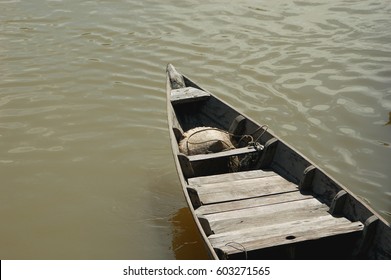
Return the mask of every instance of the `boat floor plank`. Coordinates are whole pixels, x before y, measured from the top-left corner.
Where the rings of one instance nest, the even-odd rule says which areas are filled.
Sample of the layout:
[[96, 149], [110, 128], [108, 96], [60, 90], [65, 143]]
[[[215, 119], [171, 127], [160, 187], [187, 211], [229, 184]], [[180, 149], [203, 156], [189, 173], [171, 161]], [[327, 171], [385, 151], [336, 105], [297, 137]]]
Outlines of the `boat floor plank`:
[[200, 200], [202, 204], [207, 204], [224, 202], [264, 196], [297, 191], [298, 189], [296, 185], [277, 175], [272, 176], [250, 179], [246, 179], [235, 181], [224, 182], [209, 184], [194, 185], [193, 187], [197, 190]]
[[363, 230], [363, 224], [360, 222], [351, 222], [344, 218], [335, 218], [329, 215], [313, 218], [297, 221], [292, 221], [280, 224], [276, 224], [260, 227], [254, 227], [216, 234], [209, 236], [209, 239], [213, 247], [223, 250], [227, 255], [240, 252], [233, 246], [229, 244], [239, 244], [247, 251], [256, 250], [271, 247], [301, 242], [310, 240], [314, 240], [326, 237], [350, 233]]
[[219, 203], [213, 204], [204, 205], [195, 210], [197, 214], [204, 214], [202, 215], [231, 211], [270, 205], [275, 204], [286, 202], [294, 201], [313, 198], [313, 195], [304, 195], [297, 191], [292, 192], [284, 193], [281, 194], [265, 196], [238, 200]]
[[231, 211], [212, 214], [204, 215], [209, 222], [212, 230], [215, 234], [225, 232], [234, 231], [240, 228], [247, 228], [260, 227], [277, 224], [281, 224], [293, 221], [299, 222], [304, 219], [315, 218], [322, 216], [327, 216], [331, 215], [327, 211], [329, 208], [325, 205], [314, 199], [309, 199], [289, 202], [245, 209], [235, 211]]
[[232, 181], [236, 181], [244, 179], [248, 179], [265, 177], [277, 175], [275, 172], [271, 171], [255, 170], [251, 170], [253, 171], [246, 171], [230, 173], [215, 175], [196, 177], [188, 179], [189, 186], [190, 185], [195, 185], [213, 183], [227, 182]]

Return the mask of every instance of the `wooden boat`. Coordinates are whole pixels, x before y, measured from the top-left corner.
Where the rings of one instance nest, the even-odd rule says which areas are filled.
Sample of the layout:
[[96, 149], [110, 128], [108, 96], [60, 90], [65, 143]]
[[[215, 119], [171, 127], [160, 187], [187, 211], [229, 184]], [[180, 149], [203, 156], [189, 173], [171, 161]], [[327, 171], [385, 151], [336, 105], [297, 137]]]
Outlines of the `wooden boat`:
[[[230, 106], [177, 71], [170, 63], [167, 67], [167, 103], [169, 130], [175, 163], [186, 200], [210, 257], [214, 259], [391, 259], [391, 232], [389, 223], [350, 191], [293, 148], [273, 134], [265, 125], [259, 124]], [[224, 145], [222, 150], [195, 154], [183, 148], [182, 143], [187, 136], [187, 146], [216, 141], [203, 135], [198, 143], [190, 141], [189, 134], [195, 128], [202, 131], [214, 130], [229, 136], [234, 146]], [[228, 165], [233, 161], [237, 163], [233, 169]]]

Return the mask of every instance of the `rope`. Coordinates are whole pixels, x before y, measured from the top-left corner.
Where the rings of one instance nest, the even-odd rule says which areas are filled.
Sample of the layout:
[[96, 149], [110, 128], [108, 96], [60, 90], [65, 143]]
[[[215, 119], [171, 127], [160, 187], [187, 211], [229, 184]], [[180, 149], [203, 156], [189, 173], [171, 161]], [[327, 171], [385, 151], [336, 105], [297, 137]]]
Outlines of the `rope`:
[[268, 129], [269, 128], [268, 125], [262, 125], [262, 126], [255, 130], [252, 134], [254, 134], [260, 130], [263, 129], [265, 130], [257, 137], [257, 139], [253, 142], [257, 143], [255, 142], [259, 142], [258, 141]]
[[[242, 245], [243, 244], [236, 242], [232, 241], [227, 243], [226, 242], [225, 246], [228, 246], [237, 250], [245, 253], [245, 258], [247, 261], [248, 257], [246, 248]], [[232, 245], [236, 245], [235, 244], [240, 246], [242, 248], [238, 248]]]

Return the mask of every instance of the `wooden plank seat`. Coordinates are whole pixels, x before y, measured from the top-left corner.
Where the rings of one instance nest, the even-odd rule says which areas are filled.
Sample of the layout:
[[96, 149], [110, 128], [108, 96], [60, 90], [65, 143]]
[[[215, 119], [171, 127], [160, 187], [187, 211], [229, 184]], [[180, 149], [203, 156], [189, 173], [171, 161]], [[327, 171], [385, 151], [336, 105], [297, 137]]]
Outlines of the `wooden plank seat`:
[[242, 156], [247, 154], [263, 152], [252, 146], [247, 146], [249, 147], [237, 148], [220, 152], [205, 154], [190, 155], [186, 155], [181, 153], [178, 154], [178, 158], [182, 169], [184, 173], [187, 178], [191, 178], [198, 175], [198, 170], [193, 168], [193, 164], [196, 162], [199, 163], [203, 161], [213, 160], [218, 159], [236, 156]]
[[189, 186], [196, 194], [199, 201], [199, 206], [195, 211], [203, 226], [213, 247], [218, 251], [228, 255], [238, 253], [242, 250], [250, 251], [322, 238], [355, 232], [363, 230], [363, 224], [359, 222], [352, 222], [342, 216], [338, 218], [331, 215], [329, 206], [322, 203], [312, 196], [300, 193], [297, 186], [281, 177], [272, 171], [254, 170], [250, 171], [192, 178], [188, 180]]
[[317, 200], [313, 198], [311, 199], [307, 199], [296, 201], [284, 202], [272, 205], [255, 207], [233, 211], [222, 212], [204, 215], [208, 220], [215, 234], [220, 234], [226, 232], [232, 232], [241, 229], [256, 227], [262, 227], [274, 224], [283, 224], [292, 221], [299, 221], [303, 219], [315, 218], [323, 216], [331, 216], [327, 213], [328, 207]]
[[201, 214], [212, 212], [232, 210], [276, 203], [286, 201], [305, 199], [313, 196], [305, 196], [299, 193], [297, 187], [292, 183], [285, 180], [272, 171], [255, 170], [247, 171], [189, 178], [188, 181], [189, 185], [188, 189], [191, 189], [193, 195], [196, 195], [197, 205], [203, 207], [196, 210]]
[[284, 223], [272, 224], [263, 226], [249, 227], [242, 229], [238, 229], [210, 235], [209, 240], [214, 248], [228, 254], [241, 253], [238, 249], [228, 245], [232, 243], [240, 244], [246, 251], [252, 251], [272, 247], [319, 239], [332, 236], [362, 231], [363, 227], [362, 223], [358, 222], [351, 222], [344, 218], [335, 218], [329, 215], [313, 217], [305, 219], [288, 221]]
[[210, 97], [210, 93], [204, 91], [193, 87], [183, 87], [185, 88], [173, 89], [171, 92], [170, 100], [173, 105], [177, 104], [190, 103], [188, 102], [200, 101], [208, 99]]
[[260, 197], [298, 191], [297, 186], [277, 175], [271, 176], [233, 181], [196, 185], [192, 186], [197, 192], [201, 202], [204, 205], [208, 204], [239, 200], [257, 197]]
[[187, 157], [191, 162], [208, 160], [211, 159], [222, 158], [226, 157], [235, 156], [245, 155], [245, 154], [258, 152], [258, 150], [253, 146], [247, 146], [249, 147], [238, 148], [224, 151], [220, 152], [205, 154], [200, 154], [187, 156]]
[[249, 170], [251, 171], [246, 171], [231, 173], [213, 175], [196, 177], [188, 179], [189, 186], [190, 185], [196, 185], [212, 183], [227, 182], [232, 181], [236, 181], [244, 179], [258, 178], [271, 176], [275, 176], [277, 174], [276, 173], [272, 171], [256, 170]]
[[276, 204], [286, 202], [309, 199], [313, 197], [309, 195], [303, 196], [300, 192], [294, 191], [275, 195], [263, 196], [259, 197], [244, 199], [230, 201], [218, 203], [203, 205], [194, 211], [198, 214], [202, 214], [202, 215], [218, 213], [246, 209], [263, 206]]

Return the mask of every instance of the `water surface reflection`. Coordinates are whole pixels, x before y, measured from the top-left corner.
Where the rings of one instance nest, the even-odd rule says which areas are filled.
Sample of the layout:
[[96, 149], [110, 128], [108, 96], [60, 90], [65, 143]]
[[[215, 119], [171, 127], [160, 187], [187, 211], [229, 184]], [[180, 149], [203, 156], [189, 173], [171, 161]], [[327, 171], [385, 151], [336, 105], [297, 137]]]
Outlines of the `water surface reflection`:
[[210, 259], [204, 247], [202, 238], [197, 229], [194, 221], [190, 212], [189, 208], [185, 207], [178, 210], [173, 216], [170, 221], [172, 223], [173, 227], [172, 250], [174, 251], [176, 259], [183, 260], [193, 259], [196, 260], [201, 260]]

